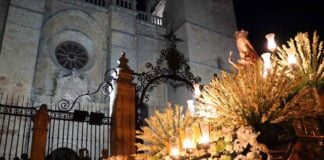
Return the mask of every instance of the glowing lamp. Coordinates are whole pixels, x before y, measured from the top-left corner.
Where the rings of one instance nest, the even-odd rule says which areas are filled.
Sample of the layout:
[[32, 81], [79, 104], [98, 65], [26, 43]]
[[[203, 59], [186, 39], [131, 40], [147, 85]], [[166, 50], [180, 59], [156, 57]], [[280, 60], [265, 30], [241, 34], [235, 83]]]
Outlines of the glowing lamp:
[[288, 54], [288, 63], [289, 65], [293, 65], [297, 64], [297, 60], [295, 55], [293, 54]]
[[269, 70], [270, 72], [271, 66], [271, 54], [269, 53], [263, 53], [261, 56], [263, 60], [264, 64], [263, 77], [264, 78], [266, 78], [268, 74]]
[[264, 69], [266, 70], [271, 69], [271, 53], [263, 53], [261, 56], [263, 60], [264, 64]]
[[171, 148], [170, 153], [170, 157], [173, 159], [179, 159], [180, 157], [179, 142], [179, 138], [177, 137], [171, 137], [170, 140], [170, 144]]
[[200, 89], [200, 85], [198, 84], [194, 84], [194, 91], [195, 97], [196, 97], [200, 96], [201, 92]]
[[194, 101], [192, 100], [187, 100], [187, 104], [189, 112], [193, 115], [195, 111]]
[[200, 124], [199, 122], [201, 132], [201, 136], [199, 142], [201, 144], [208, 144], [209, 142], [209, 123], [207, 122], [201, 122]]
[[188, 154], [192, 154], [195, 148], [196, 148], [195, 145], [194, 140], [194, 136], [192, 128], [188, 127], [189, 128], [186, 128], [185, 132], [186, 136], [184, 141], [183, 142], [183, 147], [186, 151]]
[[270, 51], [273, 52], [275, 51], [277, 46], [274, 37], [275, 39], [275, 34], [274, 33], [270, 33], [265, 36], [267, 40], [267, 46]]
[[291, 48], [287, 49], [287, 55], [288, 55], [287, 59], [287, 63], [290, 65], [296, 65], [298, 63], [297, 60], [296, 56], [295, 55], [295, 49], [294, 48]]
[[173, 159], [177, 159], [179, 157], [180, 153], [179, 149], [177, 148], [171, 148], [171, 152], [170, 155]]

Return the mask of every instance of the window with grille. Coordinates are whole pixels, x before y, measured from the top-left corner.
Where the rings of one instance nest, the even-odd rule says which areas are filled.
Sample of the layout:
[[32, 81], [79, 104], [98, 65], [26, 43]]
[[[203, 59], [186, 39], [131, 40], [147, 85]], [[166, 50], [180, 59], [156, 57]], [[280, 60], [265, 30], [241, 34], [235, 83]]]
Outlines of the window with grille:
[[78, 43], [71, 41], [66, 41], [61, 43], [56, 47], [55, 51], [55, 55], [60, 65], [61, 65], [65, 68], [71, 70], [75, 68], [76, 70], [83, 68], [87, 63], [89, 59], [88, 53], [84, 47]]

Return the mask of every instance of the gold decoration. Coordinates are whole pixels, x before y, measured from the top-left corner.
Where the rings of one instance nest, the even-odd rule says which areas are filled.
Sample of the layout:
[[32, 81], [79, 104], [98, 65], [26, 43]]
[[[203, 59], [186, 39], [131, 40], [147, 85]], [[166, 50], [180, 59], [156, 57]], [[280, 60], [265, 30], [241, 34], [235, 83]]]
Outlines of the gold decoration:
[[[272, 55], [273, 62], [271, 70], [263, 70], [262, 61], [258, 61], [258, 63], [240, 67], [233, 73], [222, 72], [218, 77], [214, 79], [207, 85], [204, 88], [199, 99], [199, 104], [197, 109], [204, 110], [208, 106], [212, 106], [208, 112], [217, 113], [215, 121], [221, 124], [227, 123], [233, 125], [251, 125], [255, 127], [265, 123], [277, 123], [294, 118], [300, 118], [306, 116], [319, 114], [320, 109], [318, 101], [318, 97], [314, 92], [314, 87], [323, 86], [323, 70], [324, 66], [323, 59], [323, 42], [318, 42], [318, 36], [314, 33], [313, 43], [311, 44], [307, 33], [299, 33], [295, 39], [296, 44], [292, 40], [288, 42], [289, 47], [296, 50], [297, 59], [300, 64], [293, 66], [288, 66], [288, 47], [283, 46], [283, 49], [278, 49], [278, 58]], [[265, 71], [269, 72], [266, 77], [262, 76]]]
[[[288, 45], [284, 45], [276, 48], [272, 47], [273, 51], [267, 54], [267, 64], [259, 58], [254, 56], [246, 56], [255, 51], [250, 49], [244, 51], [244, 47], [250, 46], [249, 41], [246, 41], [247, 32], [242, 31], [243, 39], [240, 51], [241, 59], [254, 63], [243, 63], [240, 60], [236, 65], [229, 59], [233, 64], [234, 69], [233, 73], [222, 72], [219, 76], [215, 77], [209, 84], [203, 86], [203, 90], [197, 98], [194, 113], [184, 112], [182, 107], [177, 106], [173, 109], [170, 104], [164, 112], [155, 111], [154, 115], [146, 120], [147, 126], [142, 128], [142, 131], [137, 131], [137, 138], [144, 140], [143, 144], [137, 143], [138, 151], [144, 152], [136, 155], [136, 159], [168, 159], [170, 154], [171, 146], [169, 140], [173, 137], [177, 137], [180, 142], [184, 141], [186, 137], [185, 128], [190, 127], [190, 132], [193, 136], [192, 139], [197, 145], [199, 137], [203, 135], [202, 130], [198, 124], [204, 121], [209, 121], [209, 146], [199, 151], [198, 146], [189, 155], [198, 159], [209, 157], [224, 159], [228, 159], [236, 157], [238, 159], [262, 159], [261, 153], [268, 153], [267, 147], [263, 144], [259, 144], [256, 139], [259, 134], [261, 126], [265, 124], [278, 123], [292, 119], [323, 114], [324, 109], [320, 107], [319, 97], [317, 90], [324, 86], [324, 57], [323, 42], [321, 42], [315, 31], [312, 41], [309, 38], [307, 33], [298, 33], [294, 40], [288, 41]], [[180, 143], [178, 157], [189, 157]], [[242, 154], [248, 145], [252, 146], [247, 154]]]
[[313, 35], [312, 42], [309, 38], [308, 33], [298, 33], [295, 38], [288, 41], [288, 46], [283, 44], [282, 48], [278, 48], [278, 53], [277, 51], [278, 59], [278, 63], [282, 68], [288, 65], [290, 55], [295, 57], [298, 63], [294, 65], [293, 73], [296, 78], [302, 78], [302, 80], [306, 81], [310, 80], [316, 83], [323, 83], [324, 75], [324, 58], [323, 41], [319, 41], [319, 37], [315, 31]]
[[228, 62], [236, 68], [237, 68], [242, 65], [248, 65], [252, 63], [255, 63], [259, 58], [259, 57], [254, 48], [251, 44], [249, 40], [247, 39], [248, 35], [248, 31], [243, 30], [239, 31], [236, 31], [234, 35], [237, 47], [239, 52], [240, 60], [238, 60], [238, 64], [235, 64], [232, 59], [232, 53], [231, 51], [228, 60]]
[[[165, 156], [169, 154], [170, 150], [170, 146], [169, 141], [171, 137], [175, 136], [181, 138], [179, 139], [184, 139], [184, 131], [186, 127], [190, 127], [194, 122], [194, 117], [190, 116], [190, 112], [183, 111], [183, 107], [177, 105], [173, 108], [170, 103], [164, 111], [165, 112], [155, 111], [154, 113], [150, 118], [146, 119], [147, 126], [141, 128], [141, 131], [136, 131], [137, 135], [136, 137], [144, 141], [144, 143], [136, 143], [137, 150], [145, 153], [141, 154], [137, 154], [135, 159], [161, 159]], [[183, 145], [179, 145], [180, 148]]]

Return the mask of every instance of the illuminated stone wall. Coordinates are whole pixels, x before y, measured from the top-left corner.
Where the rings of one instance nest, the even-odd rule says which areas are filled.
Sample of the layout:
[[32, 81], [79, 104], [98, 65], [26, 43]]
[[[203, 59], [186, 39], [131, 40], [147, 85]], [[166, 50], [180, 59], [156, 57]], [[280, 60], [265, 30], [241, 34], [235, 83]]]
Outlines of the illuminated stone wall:
[[[202, 84], [208, 83], [215, 73], [218, 73], [222, 70], [231, 71], [231, 67], [227, 61], [229, 53], [229, 51], [234, 51], [234, 56], [237, 51], [235, 44], [233, 35], [236, 30], [236, 25], [233, 5], [231, 0], [206, 0], [202, 1], [196, 0], [182, 0], [176, 1], [168, 0], [166, 6], [166, 13], [165, 13], [168, 25], [168, 29], [173, 28], [177, 36], [185, 41], [178, 44], [179, 51], [185, 54], [189, 61], [192, 72], [202, 78]], [[181, 89], [175, 92], [172, 88], [169, 88], [169, 100], [178, 103], [185, 105], [185, 101], [192, 98], [191, 93], [186, 91], [186, 89]], [[183, 94], [183, 93], [187, 92], [187, 94]], [[181, 94], [176, 94], [180, 92]]]

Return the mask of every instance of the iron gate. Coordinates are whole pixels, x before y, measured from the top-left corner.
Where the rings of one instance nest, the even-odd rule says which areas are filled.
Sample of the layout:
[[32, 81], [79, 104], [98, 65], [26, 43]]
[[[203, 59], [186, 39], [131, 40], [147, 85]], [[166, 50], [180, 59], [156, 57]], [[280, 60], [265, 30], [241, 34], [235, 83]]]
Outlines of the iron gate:
[[27, 99], [25, 103], [24, 97], [21, 98], [12, 96], [3, 96], [3, 94], [0, 94], [0, 158], [8, 160], [12, 159], [16, 157], [23, 159], [27, 158], [30, 152], [32, 135], [32, 130], [33, 126], [32, 119], [33, 115], [35, 115], [37, 111], [36, 108], [31, 107], [32, 105]]
[[[57, 151], [64, 150], [69, 150], [79, 157], [82, 157], [88, 159], [99, 159], [103, 150], [108, 155], [110, 151], [110, 146], [109, 142], [110, 138], [110, 129], [111, 118], [105, 115], [103, 111], [94, 106], [89, 105], [85, 106], [78, 105], [76, 109], [69, 111], [60, 111], [57, 106], [54, 105], [49, 107], [48, 113], [50, 118], [50, 122], [48, 125], [46, 152], [47, 154], [46, 159], [62, 158], [71, 155], [68, 151], [65, 155]], [[16, 96], [4, 96], [0, 93], [0, 160], [2, 158], [8, 160], [16, 158], [25, 159], [29, 158], [31, 147], [33, 126], [32, 117], [37, 113], [38, 107], [33, 107], [34, 105], [28, 100], [23, 97]]]
[[56, 109], [49, 109], [49, 115], [51, 119], [48, 127], [47, 146], [47, 159], [51, 159], [60, 158], [63, 156], [71, 156], [66, 153], [68, 155], [64, 155], [54, 151], [61, 150], [67, 148], [72, 150], [76, 152], [80, 157], [85, 158], [97, 160], [101, 155], [103, 149], [109, 154], [110, 142], [109, 144], [110, 136], [110, 121], [111, 123], [110, 117], [106, 116], [105, 114], [93, 108], [97, 108], [93, 106], [79, 106], [76, 110], [67, 112]]

